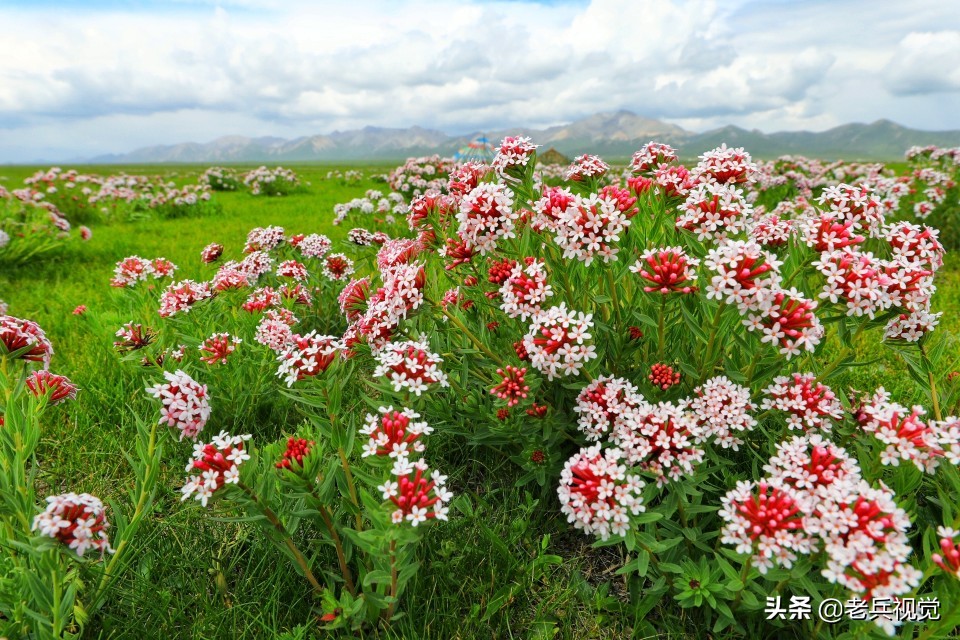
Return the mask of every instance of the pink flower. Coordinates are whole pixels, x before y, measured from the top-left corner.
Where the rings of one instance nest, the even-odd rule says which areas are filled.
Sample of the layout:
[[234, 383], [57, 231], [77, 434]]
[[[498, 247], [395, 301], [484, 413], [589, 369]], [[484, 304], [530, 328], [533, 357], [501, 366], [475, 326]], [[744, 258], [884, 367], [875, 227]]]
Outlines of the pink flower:
[[463, 197], [457, 217], [459, 225], [457, 233], [467, 246], [483, 255], [494, 250], [498, 242], [502, 239], [515, 237], [514, 229], [518, 214], [513, 211], [514, 193], [505, 185], [494, 183], [482, 183]]
[[329, 279], [335, 281], [339, 281], [347, 279], [354, 271], [353, 262], [342, 253], [328, 254], [324, 260], [322, 273]]
[[210, 365], [221, 364], [226, 364], [228, 356], [235, 351], [237, 346], [242, 340], [227, 333], [215, 333], [202, 344], [199, 348], [200, 352], [204, 354], [200, 359]]
[[422, 460], [411, 464], [405, 457], [398, 457], [392, 471], [397, 481], [387, 481], [379, 487], [384, 499], [390, 501], [396, 508], [392, 514], [392, 520], [396, 525], [407, 521], [414, 527], [430, 519], [447, 520], [448, 509], [446, 505], [452, 499], [452, 495], [445, 487], [446, 477], [435, 471], [427, 478], [428, 467]]
[[790, 376], [779, 376], [762, 392], [766, 396], [761, 405], [761, 409], [782, 411], [788, 414], [788, 428], [799, 430], [818, 430], [829, 433], [832, 429], [832, 421], [843, 419], [843, 409], [839, 400], [830, 388], [818, 382], [815, 375], [811, 373], [805, 374], [795, 373]]
[[696, 233], [698, 239], [702, 241], [707, 239], [722, 240], [743, 231], [752, 213], [752, 208], [747, 202], [741, 190], [723, 183], [708, 182], [698, 184], [687, 192], [685, 201], [678, 207], [680, 214], [676, 220], [676, 227]]
[[173, 373], [165, 371], [164, 376], [167, 381], [147, 388], [146, 392], [162, 401], [160, 423], [177, 428], [180, 432], [180, 441], [185, 437], [195, 439], [209, 419], [211, 410], [206, 385], [201, 385], [180, 369]]
[[674, 162], [678, 160], [677, 151], [667, 144], [650, 141], [639, 150], [633, 154], [630, 166], [631, 171], [635, 174], [647, 174], [651, 173], [662, 164]]
[[219, 259], [222, 255], [224, 248], [222, 244], [212, 243], [204, 247], [204, 248], [201, 252], [201, 260], [205, 263], [212, 263]]
[[531, 365], [550, 380], [560, 376], [577, 375], [586, 363], [597, 357], [595, 346], [586, 344], [592, 337], [589, 332], [593, 325], [591, 314], [567, 310], [565, 303], [561, 304], [533, 316], [528, 332], [524, 338], [523, 345], [529, 355]]
[[7, 315], [0, 315], [0, 345], [4, 350], [4, 355], [18, 353], [17, 358], [25, 361], [42, 363], [44, 369], [48, 369], [54, 351], [52, 344], [38, 324], [32, 321]]
[[26, 387], [35, 397], [40, 398], [46, 397], [51, 405], [56, 405], [68, 400], [75, 399], [78, 389], [66, 376], [51, 373], [46, 370], [39, 370], [31, 373], [26, 379]]
[[700, 156], [700, 161], [693, 172], [701, 182], [715, 182], [721, 184], [740, 184], [754, 181], [757, 168], [750, 156], [743, 148], [729, 148], [724, 143], [721, 146], [705, 153]]
[[519, 403], [521, 399], [525, 399], [531, 388], [525, 382], [526, 368], [518, 368], [508, 364], [505, 368], [497, 368], [497, 374], [502, 378], [500, 383], [490, 390], [490, 393], [503, 400], [507, 400], [507, 408], [511, 407]]
[[412, 453], [422, 453], [426, 447], [421, 436], [429, 435], [433, 430], [426, 422], [418, 420], [421, 415], [410, 409], [396, 411], [390, 406], [379, 408], [379, 415], [367, 414], [365, 427], [361, 429], [360, 433], [369, 437], [368, 443], [363, 448], [363, 457], [374, 456], [388, 456], [392, 458], [407, 457]]
[[503, 283], [500, 289], [501, 303], [500, 308], [511, 318], [519, 317], [524, 320], [538, 312], [547, 298], [553, 295], [552, 287], [547, 283], [546, 267], [544, 261], [530, 260], [523, 264], [517, 263], [513, 268], [509, 276]]
[[443, 388], [449, 386], [447, 375], [438, 368], [443, 359], [429, 351], [429, 347], [425, 340], [419, 342], [411, 341], [389, 343], [377, 353], [376, 358], [378, 364], [373, 373], [373, 377], [387, 377], [396, 392], [407, 391], [419, 396], [432, 385], [436, 384]]
[[106, 519], [104, 505], [99, 499], [89, 494], [69, 493], [47, 497], [47, 507], [43, 512], [35, 516], [31, 529], [43, 535], [57, 540], [72, 549], [81, 557], [90, 549], [98, 550], [102, 555], [107, 552], [113, 553], [106, 531], [110, 525]]
[[161, 295], [160, 300], [160, 308], [158, 312], [161, 317], [169, 317], [182, 312], [187, 313], [196, 303], [214, 296], [208, 283], [198, 283], [191, 280], [184, 280], [169, 285]]
[[645, 292], [656, 292], [661, 294], [678, 293], [691, 293], [699, 289], [696, 285], [697, 275], [694, 269], [699, 265], [699, 261], [686, 255], [685, 251], [680, 247], [668, 247], [657, 249], [653, 249], [645, 251], [638, 262], [629, 269], [654, 285], [644, 287]]
[[333, 336], [320, 336], [314, 331], [302, 336], [298, 335], [292, 335], [291, 340], [277, 356], [279, 367], [277, 373], [286, 383], [289, 388], [296, 382], [305, 378], [318, 375], [327, 369], [336, 357], [337, 351], [344, 348], [343, 341]]
[[190, 477], [181, 490], [181, 500], [185, 501], [192, 496], [206, 507], [210, 498], [225, 485], [239, 483], [239, 466], [245, 461], [250, 459], [250, 455], [244, 449], [244, 442], [250, 440], [251, 435], [232, 436], [223, 431], [206, 444], [200, 443], [194, 446], [193, 458], [186, 467], [187, 472], [200, 472]]
[[561, 505], [561, 511], [576, 528], [606, 540], [612, 535], [625, 536], [630, 527], [630, 515], [637, 515], [645, 510], [642, 501], [642, 490], [644, 483], [623, 464], [623, 453], [618, 449], [601, 450], [601, 445], [597, 444], [581, 450], [567, 461], [561, 473], [558, 494]]
[[294, 260], [289, 260], [281, 263], [277, 266], [276, 273], [277, 277], [284, 277], [291, 278], [299, 282], [301, 282], [307, 279], [309, 275], [305, 266], [302, 264]]
[[72, 314], [78, 316], [83, 315], [87, 312], [87, 307], [84, 305], [79, 305], [73, 310]]
[[600, 158], [594, 155], [584, 154], [574, 159], [564, 176], [566, 180], [577, 182], [590, 178], [598, 179], [604, 176], [610, 167]]
[[681, 402], [681, 407], [692, 414], [697, 426], [694, 435], [694, 441], [698, 444], [712, 438], [724, 448], [731, 448], [736, 451], [744, 442], [738, 435], [752, 430], [756, 425], [756, 420], [748, 413], [755, 407], [751, 402], [749, 389], [732, 382], [724, 376], [718, 376], [708, 380], [694, 390], [694, 396]]

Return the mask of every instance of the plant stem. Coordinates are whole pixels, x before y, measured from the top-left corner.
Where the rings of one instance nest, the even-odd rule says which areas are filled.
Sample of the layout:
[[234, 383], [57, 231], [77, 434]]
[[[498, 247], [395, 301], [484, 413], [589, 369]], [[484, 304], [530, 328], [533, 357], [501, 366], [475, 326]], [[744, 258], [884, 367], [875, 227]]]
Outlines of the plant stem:
[[363, 529], [363, 521], [355, 483], [348, 459], [341, 445], [338, 449], [338, 454], [341, 462], [341, 466], [345, 474], [348, 484], [348, 488], [352, 504], [356, 507], [357, 511], [355, 518], [357, 531], [362, 533]]
[[666, 296], [661, 295], [658, 317], [658, 362], [663, 359], [665, 343], [665, 316]]
[[505, 365], [504, 361], [487, 348], [457, 317], [451, 314], [439, 304], [434, 306], [441, 311], [441, 313], [457, 326], [478, 349], [490, 358], [497, 364], [502, 367]]
[[742, 597], [742, 594], [747, 587], [747, 581], [752, 565], [753, 556], [750, 555], [744, 564], [740, 574], [740, 580], [742, 584], [741, 590], [737, 592], [737, 594], [730, 608], [734, 610], [738, 607]]
[[704, 357], [706, 362], [709, 358], [710, 365], [703, 368], [701, 382], [707, 378], [712, 372], [718, 358], [714, 358], [712, 354], [714, 347], [722, 315], [726, 307], [726, 301], [721, 301], [718, 306], [711, 324], [711, 329]]
[[390, 595], [392, 600], [384, 615], [384, 620], [388, 622], [392, 618], [396, 603], [396, 599], [398, 588], [398, 575], [396, 561], [396, 540], [391, 540], [390, 547], [391, 573], [391, 580]]
[[329, 532], [334, 543], [338, 560], [338, 563], [348, 591], [351, 595], [355, 595], [356, 591], [351, 572], [347, 563], [341, 539], [329, 512], [311, 487], [310, 494], [317, 503], [317, 508], [325, 525]]
[[612, 300], [612, 304], [614, 308], [615, 317], [618, 328], [621, 323], [621, 315], [617, 290], [613, 275], [612, 270], [608, 269], [606, 270], [607, 282]]
[[937, 421], [942, 421], [942, 417], [937, 389], [936, 381], [932, 369], [931, 363], [926, 351], [925, 346], [921, 343], [918, 344], [924, 365], [927, 371], [934, 416]]
[[250, 488], [242, 482], [238, 482], [237, 486], [249, 497], [259, 511], [282, 537], [285, 545], [292, 554], [296, 562], [301, 569], [304, 575], [318, 594], [323, 592], [324, 588], [318, 581], [312, 572], [305, 557], [293, 541], [292, 537], [278, 517], [267, 505], [263, 504]]

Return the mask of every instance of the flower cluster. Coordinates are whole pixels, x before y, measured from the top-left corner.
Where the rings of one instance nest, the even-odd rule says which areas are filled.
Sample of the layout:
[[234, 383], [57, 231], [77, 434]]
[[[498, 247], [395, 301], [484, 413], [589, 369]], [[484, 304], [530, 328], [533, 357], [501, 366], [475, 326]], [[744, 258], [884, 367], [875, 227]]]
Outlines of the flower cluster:
[[0, 315], [0, 343], [4, 350], [3, 357], [14, 353], [18, 359], [30, 362], [41, 363], [44, 369], [48, 368], [54, 352], [52, 344], [38, 324], [32, 321], [7, 315]]
[[200, 359], [210, 365], [221, 364], [226, 364], [228, 356], [235, 351], [237, 346], [243, 341], [239, 338], [234, 337], [227, 333], [215, 333], [205, 341], [198, 348], [203, 355]]
[[388, 456], [392, 458], [406, 458], [412, 453], [423, 453], [426, 445], [420, 437], [431, 434], [433, 430], [426, 422], [418, 419], [422, 416], [410, 409], [395, 411], [392, 406], [379, 408], [379, 415], [367, 414], [365, 427], [359, 433], [370, 437], [363, 450], [363, 456]]
[[429, 350], [429, 346], [425, 340], [418, 341], [390, 342], [376, 354], [377, 366], [372, 375], [376, 377], [386, 377], [396, 392], [407, 391], [419, 396], [432, 385], [449, 386], [446, 374], [438, 368], [443, 359]]
[[187, 472], [199, 472], [199, 475], [190, 475], [181, 490], [183, 502], [192, 496], [205, 507], [216, 492], [226, 484], [239, 484], [239, 466], [245, 461], [250, 459], [250, 455], [244, 448], [244, 442], [250, 440], [250, 435], [232, 436], [223, 430], [219, 435], [214, 437], [210, 443], [198, 443], [194, 448], [193, 458], [186, 467]]
[[66, 376], [51, 373], [47, 370], [39, 370], [31, 373], [26, 379], [25, 383], [28, 390], [37, 398], [46, 397], [51, 405], [56, 405], [68, 400], [75, 399], [78, 389]]
[[165, 383], [159, 383], [146, 389], [147, 393], [160, 400], [162, 404], [159, 423], [177, 428], [180, 432], [180, 441], [185, 437], [195, 439], [203, 428], [210, 417], [211, 409], [206, 385], [201, 385], [182, 370], [174, 372], [164, 371]]
[[208, 282], [198, 283], [191, 280], [184, 280], [169, 285], [162, 294], [160, 300], [160, 307], [158, 312], [161, 317], [169, 317], [179, 313], [189, 312], [195, 303], [211, 298], [214, 294]]
[[543, 303], [553, 294], [552, 288], [547, 282], [547, 276], [545, 262], [531, 259], [524, 264], [520, 263], [515, 264], [509, 275], [503, 282], [500, 289], [501, 303], [500, 307], [509, 317], [514, 318], [518, 317], [525, 321], [529, 317], [539, 312]]
[[296, 382], [305, 378], [318, 375], [326, 370], [335, 359], [339, 350], [344, 348], [343, 342], [335, 336], [323, 335], [318, 335], [314, 330], [304, 335], [293, 334], [276, 357], [279, 363], [277, 376], [283, 379], [289, 388]]
[[112, 551], [106, 531], [110, 526], [105, 515], [105, 508], [101, 500], [89, 494], [78, 494], [71, 492], [47, 497], [47, 507], [43, 512], [35, 516], [32, 525], [32, 530], [37, 531], [42, 535], [55, 539], [75, 551], [81, 558], [89, 549], [95, 549], [102, 554]]
[[600, 443], [580, 451], [567, 461], [561, 474], [558, 492], [562, 512], [576, 528], [605, 540], [612, 535], [625, 536], [630, 526], [630, 515], [637, 515], [645, 510], [642, 500], [643, 481], [623, 464], [623, 452], [611, 447], [602, 452]]
[[668, 247], [664, 248], [647, 250], [641, 255], [640, 260], [629, 269], [648, 281], [650, 285], [644, 287], [644, 291], [649, 293], [654, 292], [662, 294], [677, 293], [689, 294], [699, 289], [696, 285], [697, 277], [694, 269], [699, 265], [699, 261], [688, 256], [681, 247]]
[[795, 373], [790, 376], [778, 376], [769, 387], [763, 390], [764, 398], [761, 405], [762, 409], [786, 412], [788, 428], [803, 431], [809, 430], [831, 431], [833, 421], [843, 419], [843, 409], [838, 398], [830, 388], [818, 382], [815, 375]]
[[597, 357], [595, 346], [586, 344], [591, 338], [592, 314], [567, 310], [565, 302], [533, 316], [528, 333], [524, 336], [523, 345], [529, 356], [532, 366], [552, 380], [557, 377], [576, 375], [586, 363]]

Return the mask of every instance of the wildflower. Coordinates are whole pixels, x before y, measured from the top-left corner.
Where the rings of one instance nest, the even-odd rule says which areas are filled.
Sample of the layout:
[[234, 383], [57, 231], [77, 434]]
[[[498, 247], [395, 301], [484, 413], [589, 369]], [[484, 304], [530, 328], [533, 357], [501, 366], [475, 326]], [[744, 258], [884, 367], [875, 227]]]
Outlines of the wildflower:
[[218, 291], [224, 291], [245, 288], [250, 286], [250, 281], [245, 273], [234, 266], [234, 264], [224, 264], [216, 273], [211, 283], [214, 289]]
[[817, 307], [817, 302], [806, 300], [795, 288], [789, 290], [769, 289], [761, 290], [751, 300], [752, 310], [748, 311], [743, 323], [750, 331], [759, 331], [763, 333], [762, 342], [779, 348], [780, 353], [790, 359], [805, 350], [812, 352], [823, 338], [824, 329], [814, 312]]
[[325, 256], [332, 246], [332, 243], [328, 237], [318, 234], [308, 234], [295, 246], [304, 258], [315, 258], [319, 259]]
[[650, 141], [639, 150], [633, 154], [630, 166], [631, 171], [635, 174], [643, 174], [650, 173], [662, 164], [674, 162], [678, 160], [677, 151], [667, 144]]
[[344, 344], [340, 339], [333, 336], [322, 336], [313, 331], [305, 335], [298, 335], [294, 334], [277, 357], [280, 364], [277, 373], [286, 383], [289, 388], [296, 382], [310, 376], [315, 376], [326, 370], [335, 359], [337, 351], [344, 348]]
[[501, 303], [500, 308], [511, 318], [519, 317], [524, 320], [540, 311], [541, 306], [553, 293], [551, 286], [546, 282], [547, 275], [544, 261], [530, 260], [525, 265], [517, 263], [500, 288]]
[[489, 169], [486, 164], [470, 161], [456, 167], [450, 171], [447, 186], [448, 192], [456, 198], [461, 198], [468, 194], [479, 186], [480, 182]]
[[840, 502], [855, 491], [861, 480], [860, 466], [844, 450], [826, 439], [819, 432], [795, 437], [777, 444], [776, 454], [771, 457], [764, 470], [772, 481], [791, 488], [805, 512], [811, 512], [815, 505]]
[[79, 305], [73, 310], [72, 314], [78, 316], [83, 315], [87, 312], [87, 307], [84, 305]]
[[155, 279], [160, 279], [166, 277], [172, 277], [174, 272], [179, 268], [166, 258], [158, 257], [151, 262], [149, 270]]
[[280, 296], [274, 288], [270, 287], [263, 287], [257, 289], [250, 294], [242, 306], [245, 311], [252, 313], [258, 311], [262, 311], [271, 307], [278, 306], [281, 302]]
[[775, 213], [769, 213], [761, 216], [749, 229], [750, 237], [763, 247], [777, 247], [785, 245], [796, 232], [796, 225], [793, 220], [782, 218]]
[[208, 283], [198, 283], [191, 280], [184, 280], [169, 285], [160, 296], [160, 308], [158, 312], [161, 317], [169, 317], [181, 312], [189, 312], [193, 305], [200, 301], [211, 298], [213, 294]]
[[525, 382], [526, 368], [518, 368], [508, 364], [505, 368], [497, 368], [497, 374], [503, 379], [494, 388], [490, 390], [490, 393], [503, 400], [507, 400], [507, 407], [511, 407], [519, 403], [520, 400], [526, 398], [530, 388]]
[[694, 390], [694, 396], [681, 402], [681, 407], [690, 412], [697, 425], [693, 439], [698, 444], [712, 438], [724, 448], [731, 448], [736, 451], [745, 442], [737, 435], [752, 430], [758, 422], [748, 413], [755, 407], [751, 402], [749, 389], [734, 383], [724, 376], [718, 376], [708, 380]]
[[277, 289], [276, 293], [281, 299], [292, 300], [294, 304], [304, 305], [308, 305], [312, 304], [312, 296], [309, 290], [299, 282], [294, 285], [286, 284], [282, 285]]
[[503, 184], [482, 183], [463, 197], [457, 217], [459, 224], [457, 234], [468, 246], [483, 255], [494, 250], [499, 240], [514, 237], [515, 221], [519, 215], [513, 211], [514, 193]]
[[218, 260], [222, 255], [224, 248], [222, 244], [212, 243], [204, 247], [201, 253], [201, 260], [205, 263], [212, 263]]
[[79, 229], [79, 235], [83, 241], [89, 241], [92, 237], [92, 231], [88, 228], [90, 227], [82, 226]]
[[118, 352], [123, 353], [136, 350], [141, 349], [153, 342], [157, 336], [156, 331], [148, 327], [145, 328], [142, 324], [136, 324], [129, 322], [116, 331], [116, 337], [121, 339], [113, 342], [113, 346]]
[[233, 436], [222, 430], [219, 435], [214, 437], [209, 444], [200, 443], [194, 446], [193, 458], [186, 467], [187, 472], [200, 472], [190, 477], [181, 490], [181, 500], [185, 501], [192, 496], [206, 507], [210, 498], [225, 485], [239, 483], [239, 466], [245, 461], [251, 459], [244, 447], [244, 442], [252, 439], [250, 435]]
[[801, 503], [790, 488], [778, 482], [766, 480], [758, 483], [741, 481], [722, 498], [719, 516], [725, 521], [721, 531], [721, 543], [735, 545], [737, 553], [752, 553], [754, 566], [764, 575], [775, 563], [790, 569], [799, 554], [808, 554], [812, 547], [812, 540], [805, 530]]
[[421, 437], [431, 434], [433, 430], [425, 421], [418, 420], [421, 415], [410, 409], [395, 411], [392, 406], [379, 408], [379, 416], [372, 414], [366, 414], [366, 426], [359, 431], [370, 438], [363, 448], [363, 457], [374, 456], [388, 456], [392, 458], [407, 457], [412, 453], [422, 453], [425, 449], [425, 445]]
[[111, 281], [111, 286], [118, 287], [131, 287], [135, 286], [137, 282], [146, 280], [151, 271], [151, 262], [138, 256], [130, 256], [118, 262], [115, 267], [114, 272], [114, 277]]
[[396, 525], [407, 521], [414, 527], [430, 519], [448, 520], [448, 505], [453, 496], [445, 487], [446, 477], [434, 471], [427, 477], [428, 466], [422, 461], [411, 463], [403, 457], [397, 459], [392, 471], [397, 481], [388, 481], [379, 487], [385, 500], [389, 500], [396, 508], [392, 514], [392, 520]]
[[676, 197], [685, 197], [691, 189], [695, 187], [696, 182], [686, 167], [682, 165], [662, 165], [655, 170], [654, 176], [657, 184], [665, 196], [669, 198]]
[[557, 377], [575, 375], [582, 369], [585, 363], [597, 357], [595, 346], [585, 344], [592, 337], [589, 331], [593, 328], [592, 315], [574, 311], [568, 311], [565, 302], [561, 304], [533, 316], [529, 330], [523, 341], [523, 347], [529, 355], [532, 366], [552, 380]]
[[840, 219], [854, 222], [858, 227], [867, 231], [874, 235], [882, 224], [884, 220], [883, 208], [878, 198], [873, 195], [868, 187], [841, 184], [825, 188], [817, 202], [823, 207], [828, 209]]
[[921, 406], [915, 405], [910, 409], [888, 400], [880, 389], [875, 401], [861, 409], [861, 425], [864, 431], [871, 434], [882, 443], [887, 445], [879, 457], [883, 465], [898, 466], [901, 460], [911, 462], [921, 471], [933, 474], [945, 452], [940, 448], [935, 429], [922, 419], [926, 412]]
[[349, 283], [345, 286], [338, 297], [338, 301], [342, 313], [346, 316], [347, 320], [352, 322], [362, 316], [366, 305], [369, 293], [370, 277], [366, 277], [361, 279], [351, 279]]
[[303, 460], [310, 452], [315, 443], [302, 438], [289, 437], [287, 441], [286, 448], [281, 458], [275, 465], [276, 468], [281, 469], [295, 470], [295, 468], [303, 468]]
[[564, 179], [576, 182], [580, 182], [590, 178], [598, 179], [604, 176], [610, 168], [602, 159], [594, 155], [584, 154], [574, 159], [564, 175]]
[[557, 233], [562, 215], [575, 201], [575, 196], [568, 188], [545, 186], [542, 191], [540, 199], [531, 204], [534, 214], [530, 226], [536, 231], [546, 230], [552, 233]]
[[447, 259], [446, 270], [451, 270], [462, 264], [468, 263], [476, 253], [466, 242], [455, 238], [447, 238], [446, 242], [446, 246], [440, 249], [440, 254]]
[[909, 342], [917, 342], [925, 335], [933, 331], [938, 325], [943, 312], [933, 313], [921, 308], [911, 312], [899, 314], [890, 320], [885, 327], [884, 339], [889, 340], [899, 340]]
[[676, 220], [676, 227], [694, 232], [701, 241], [709, 239], [723, 240], [744, 230], [753, 210], [747, 202], [742, 191], [723, 183], [708, 182], [698, 184], [687, 192], [685, 201], [677, 207], [680, 213]]
[[279, 264], [276, 269], [276, 275], [279, 277], [286, 277], [291, 278], [298, 282], [301, 282], [307, 279], [309, 275], [305, 266], [302, 264], [294, 260], [288, 260]]
[[373, 373], [374, 377], [387, 377], [396, 392], [407, 391], [419, 396], [433, 384], [437, 384], [441, 387], [449, 386], [447, 375], [438, 368], [443, 359], [429, 351], [429, 346], [425, 339], [418, 342], [412, 341], [389, 343], [377, 353], [376, 358], [378, 365]]
[[25, 383], [27, 388], [35, 397], [40, 398], [46, 397], [51, 405], [56, 405], [68, 400], [75, 399], [78, 389], [66, 376], [51, 373], [47, 370], [39, 370], [31, 373], [26, 379]]
[[248, 234], [246, 243], [244, 249], [244, 253], [250, 253], [258, 251], [269, 251], [275, 248], [281, 244], [286, 240], [283, 227], [269, 226], [264, 228], [258, 227], [251, 230]]
[[621, 199], [609, 195], [595, 194], [585, 198], [576, 195], [573, 202], [561, 215], [555, 238], [557, 245], [564, 250], [563, 258], [576, 258], [588, 266], [593, 262], [594, 258], [599, 257], [606, 263], [614, 261], [619, 250], [615, 245], [626, 232], [631, 223], [629, 217], [637, 211], [631, 206], [623, 209]]
[[668, 247], [645, 251], [638, 262], [630, 267], [630, 271], [636, 273], [654, 285], [644, 287], [645, 292], [655, 292], [663, 294], [674, 293], [691, 293], [697, 290], [696, 282], [697, 276], [694, 270], [699, 264], [698, 260], [688, 257], [682, 247]]
[[626, 461], [656, 475], [658, 484], [693, 474], [695, 465], [702, 462], [705, 452], [695, 444], [700, 429], [693, 416], [685, 412], [682, 406], [664, 402], [655, 405], [644, 402], [639, 404], [621, 420], [614, 424], [609, 442], [623, 450]]
[[681, 376], [679, 371], [675, 371], [671, 366], [660, 363], [654, 363], [651, 368], [648, 378], [655, 387], [665, 390], [680, 383]]
[[839, 400], [830, 388], [818, 382], [815, 375], [810, 373], [806, 374], [795, 373], [790, 376], [778, 376], [769, 387], [763, 390], [765, 397], [761, 405], [761, 409], [782, 411], [788, 414], [787, 424], [789, 428], [804, 431], [812, 429], [828, 432], [832, 430], [832, 420], [842, 420], [843, 409]]
[[273, 260], [267, 253], [258, 250], [250, 253], [236, 266], [237, 270], [245, 275], [249, 281], [254, 282], [261, 276], [273, 270]]
[[211, 408], [206, 385], [200, 385], [181, 369], [173, 373], [165, 371], [166, 383], [159, 383], [146, 389], [147, 393], [161, 400], [162, 405], [159, 423], [178, 428], [181, 441], [185, 437], [195, 439], [210, 417]]
[[539, 145], [534, 145], [529, 137], [515, 137], [509, 136], [504, 138], [490, 168], [502, 177], [512, 176], [518, 171], [522, 171], [534, 156]]
[[207, 354], [199, 358], [210, 365], [219, 364], [226, 364], [228, 356], [235, 351], [237, 346], [242, 340], [227, 333], [215, 333], [202, 344], [198, 347], [201, 353]]
[[644, 334], [640, 327], [636, 326], [631, 326], [628, 328], [630, 339], [633, 341], [638, 341], [643, 338]]
[[377, 266], [382, 271], [397, 265], [410, 263], [415, 258], [424, 250], [424, 246], [416, 240], [405, 238], [389, 240], [383, 244], [377, 254]]
[[892, 252], [892, 261], [915, 266], [933, 271], [939, 270], [943, 263], [944, 249], [938, 238], [939, 230], [925, 225], [921, 226], [905, 222], [899, 222], [884, 227], [883, 236], [891, 246]]
[[625, 379], [608, 376], [600, 376], [581, 391], [577, 398], [576, 405], [573, 410], [578, 414], [578, 429], [584, 433], [588, 440], [596, 441], [612, 431], [616, 425], [631, 415], [631, 411], [645, 402], [635, 386]]
[[750, 182], [756, 180], [757, 167], [752, 161], [751, 156], [741, 148], [728, 148], [724, 143], [721, 146], [705, 153], [700, 156], [700, 161], [693, 172], [701, 182], [715, 182], [721, 184], [738, 184]]
[[960, 532], [948, 527], [940, 526], [937, 530], [940, 541], [939, 543], [942, 554], [932, 554], [931, 559], [944, 571], [960, 580], [960, 542], [956, 542], [960, 536]]
[[600, 443], [590, 447], [582, 449], [565, 463], [558, 488], [561, 511], [576, 528], [606, 540], [612, 535], [625, 536], [630, 527], [629, 515], [637, 515], [645, 510], [642, 501], [642, 489], [645, 484], [624, 465], [623, 452], [615, 448], [609, 448], [602, 452]]
[[716, 273], [706, 289], [708, 298], [721, 300], [728, 304], [736, 304], [741, 312], [757, 308], [757, 294], [761, 291], [772, 289], [778, 285], [780, 278], [778, 270], [781, 264], [774, 255], [763, 249], [755, 241], [729, 240], [723, 242], [709, 252], [703, 264]]
[[526, 410], [527, 415], [531, 417], [538, 418], [544, 418], [548, 410], [548, 405], [538, 405], [535, 401], [532, 406]]
[[17, 354], [16, 358], [29, 362], [41, 363], [44, 369], [48, 369], [54, 351], [52, 344], [38, 324], [32, 321], [7, 315], [0, 315], [0, 343], [4, 350], [4, 355]]
[[328, 255], [324, 260], [323, 267], [323, 272], [324, 276], [333, 281], [339, 281], [347, 279], [354, 271], [353, 262], [342, 253]]
[[43, 535], [57, 540], [76, 552], [82, 558], [89, 549], [99, 550], [102, 555], [107, 552], [113, 553], [106, 531], [110, 526], [105, 516], [105, 507], [99, 499], [89, 494], [78, 494], [72, 492], [48, 497], [46, 510], [34, 517], [31, 530], [38, 531]]

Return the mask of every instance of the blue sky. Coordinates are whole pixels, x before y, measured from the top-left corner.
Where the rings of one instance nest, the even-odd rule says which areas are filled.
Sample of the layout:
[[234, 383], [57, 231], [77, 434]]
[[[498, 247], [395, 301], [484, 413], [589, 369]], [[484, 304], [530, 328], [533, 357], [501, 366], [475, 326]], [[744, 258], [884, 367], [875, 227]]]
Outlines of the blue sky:
[[209, 140], [229, 134], [293, 137], [370, 125], [402, 127], [418, 125], [454, 133], [519, 126], [550, 126], [597, 112], [624, 108], [697, 131], [731, 124], [768, 131], [791, 129], [821, 130], [847, 122], [886, 118], [921, 129], [960, 129], [960, 14], [945, 1], [923, 0], [900, 3], [859, 0], [687, 0], [496, 1], [386, 0], [354, 2], [227, 0], [49, 2], [0, 2], [0, 162], [63, 160], [160, 144]]

